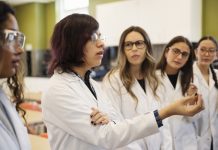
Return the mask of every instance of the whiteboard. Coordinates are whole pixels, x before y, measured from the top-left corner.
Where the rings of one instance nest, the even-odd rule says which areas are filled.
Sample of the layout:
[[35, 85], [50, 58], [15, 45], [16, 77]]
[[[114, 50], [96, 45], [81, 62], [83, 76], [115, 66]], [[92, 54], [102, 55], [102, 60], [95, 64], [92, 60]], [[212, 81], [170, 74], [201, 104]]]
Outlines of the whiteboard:
[[96, 18], [100, 25], [100, 30], [106, 37], [106, 46], [114, 46], [118, 45], [121, 34], [124, 30], [130, 26], [135, 25], [142, 27], [148, 33], [152, 43], [155, 44], [159, 44], [166, 43], [175, 36], [182, 35], [188, 38], [192, 41], [198, 41], [201, 36], [202, 30], [201, 31], [202, 15], [202, 0], [125, 0], [111, 3], [96, 5]]

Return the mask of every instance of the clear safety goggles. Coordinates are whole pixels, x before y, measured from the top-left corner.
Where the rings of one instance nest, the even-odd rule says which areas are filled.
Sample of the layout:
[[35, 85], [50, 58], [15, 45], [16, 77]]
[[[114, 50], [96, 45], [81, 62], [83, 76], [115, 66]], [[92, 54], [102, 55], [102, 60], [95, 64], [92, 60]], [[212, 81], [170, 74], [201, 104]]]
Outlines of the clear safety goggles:
[[1, 34], [1, 38], [5, 38], [3, 39], [5, 40], [7, 44], [15, 46], [19, 46], [18, 47], [23, 49], [24, 48], [25, 40], [25, 35], [22, 33], [18, 31], [10, 30], [7, 29], [3, 30], [0, 34]]

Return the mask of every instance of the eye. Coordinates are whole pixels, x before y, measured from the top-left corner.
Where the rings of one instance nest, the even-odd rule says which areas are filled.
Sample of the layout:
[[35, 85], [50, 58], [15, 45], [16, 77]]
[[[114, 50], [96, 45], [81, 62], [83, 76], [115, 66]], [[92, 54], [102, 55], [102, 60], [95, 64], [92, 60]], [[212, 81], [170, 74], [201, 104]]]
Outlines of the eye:
[[189, 53], [188, 52], [184, 52], [181, 54], [185, 57], [189, 56]]
[[124, 45], [126, 47], [130, 47], [134, 44], [131, 42], [125, 42]]
[[15, 35], [13, 33], [9, 33], [7, 37], [8, 42], [12, 42], [15, 38]]
[[175, 54], [180, 54], [180, 50], [176, 48], [173, 49], [173, 50]]

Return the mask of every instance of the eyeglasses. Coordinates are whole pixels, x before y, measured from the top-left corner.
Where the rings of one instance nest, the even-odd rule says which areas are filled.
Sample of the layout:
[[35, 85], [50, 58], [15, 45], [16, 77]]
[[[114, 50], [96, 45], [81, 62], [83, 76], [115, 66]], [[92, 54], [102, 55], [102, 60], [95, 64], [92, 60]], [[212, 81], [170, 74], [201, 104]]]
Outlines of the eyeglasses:
[[215, 54], [216, 50], [215, 48], [210, 48], [203, 47], [199, 48], [199, 49], [202, 54], [206, 54], [207, 53], [211, 55]]
[[124, 48], [127, 50], [132, 50], [134, 44], [136, 47], [136, 48], [141, 49], [145, 48], [146, 45], [144, 41], [140, 40], [134, 42], [128, 41], [124, 43]]
[[6, 40], [7, 44], [13, 45], [17, 45], [18, 47], [23, 49], [24, 48], [25, 38], [24, 34], [20, 32], [12, 30], [4, 29], [6, 30], [2, 30], [4, 31], [2, 32], [4, 40]]
[[91, 36], [91, 40], [94, 42], [99, 41], [97, 40], [105, 41], [105, 36], [100, 33], [93, 33]]
[[175, 56], [179, 56], [181, 53], [182, 57], [183, 58], [187, 58], [188, 57], [190, 53], [188, 52], [182, 52], [180, 49], [176, 48], [170, 48], [171, 51], [172, 49], [172, 51]]

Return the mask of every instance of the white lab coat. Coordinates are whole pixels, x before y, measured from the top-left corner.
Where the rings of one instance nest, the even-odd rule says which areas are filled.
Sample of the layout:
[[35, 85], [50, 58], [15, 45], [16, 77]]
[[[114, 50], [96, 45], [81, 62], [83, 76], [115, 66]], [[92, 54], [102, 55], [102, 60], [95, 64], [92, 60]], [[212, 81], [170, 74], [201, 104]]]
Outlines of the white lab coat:
[[[205, 109], [202, 111], [202, 115], [200, 119], [196, 122], [198, 136], [198, 140], [199, 150], [210, 150], [211, 142], [211, 137], [213, 137], [213, 146], [214, 150], [218, 149], [218, 107], [217, 109], [218, 101], [218, 91], [215, 87], [214, 84], [215, 84], [212, 76], [211, 69], [209, 72], [209, 86], [201, 73], [201, 72], [197, 65], [196, 61], [193, 66], [194, 70], [194, 81], [203, 97]], [[215, 71], [218, 78], [218, 72], [216, 69]]]
[[[138, 99], [137, 105], [136, 106], [136, 102], [127, 91], [122, 82], [120, 78], [119, 71], [119, 70], [111, 74], [110, 78], [105, 78], [103, 82], [103, 88], [107, 93], [115, 109], [119, 111], [123, 116], [124, 118], [129, 119], [134, 117], [138, 115], [139, 114], [144, 114], [148, 112], [153, 111], [160, 108], [161, 104], [159, 100], [153, 96], [153, 93], [148, 84], [148, 82], [146, 82], [146, 94], [136, 79], [132, 87], [132, 91]], [[160, 128], [161, 133], [158, 133], [137, 141], [135, 143], [139, 146], [137, 150], [147, 150], [145, 149], [152, 150], [165, 150], [163, 149], [169, 150], [171, 149], [172, 141], [170, 137], [169, 138], [171, 132], [163, 131], [162, 132], [163, 128], [167, 129], [167, 126], [165, 122], [164, 127]], [[122, 148], [122, 150], [131, 149], [129, 144], [128, 146]], [[137, 149], [134, 147], [132, 147], [132, 150], [133, 150]], [[164, 144], [162, 140], [163, 139], [165, 140]], [[160, 134], [163, 133], [165, 134]]]
[[[49, 81], [48, 89], [44, 93], [42, 97], [42, 110], [44, 121], [47, 127], [49, 140], [52, 149], [55, 150], [93, 150], [114, 149], [125, 145], [133, 141], [150, 135], [158, 132], [157, 124], [153, 113], [149, 113], [136, 117], [133, 119], [124, 121], [122, 117], [122, 116], [115, 111], [102, 90], [98, 83], [93, 80], [90, 81], [94, 88], [97, 95], [97, 100], [93, 95], [88, 88], [80, 78], [73, 73], [65, 73], [59, 74], [55, 72]], [[111, 121], [108, 125], [101, 125], [93, 126], [90, 122], [91, 107], [97, 107], [101, 111], [107, 113], [109, 117], [117, 123], [115, 124]]]
[[[187, 117], [175, 115], [176, 116], [173, 116], [168, 119], [171, 130], [171, 134], [173, 142], [173, 146], [175, 150], [198, 150], [197, 143], [197, 137], [195, 131], [195, 127], [194, 120], [196, 119], [193, 119], [193, 122], [191, 117]], [[177, 80], [176, 88], [174, 88], [166, 74], [165, 73], [163, 77], [162, 78], [160, 70], [157, 70], [156, 72], [162, 83], [159, 90], [157, 91], [159, 92], [158, 95], [160, 95], [161, 99], [163, 98], [166, 102], [170, 103], [175, 100], [177, 100], [183, 97], [182, 92], [182, 88], [180, 83], [181, 71], [179, 74]]]
[[[16, 111], [14, 106], [13, 105], [9, 100], [1, 88], [0, 86], [0, 102], [3, 109], [4, 110], [0, 110], [0, 150], [30, 150], [31, 148], [31, 147], [26, 127], [24, 127], [24, 126]], [[8, 124], [9, 119], [11, 121], [13, 129], [8, 126], [7, 122]], [[8, 114], [2, 114], [6, 112]]]

